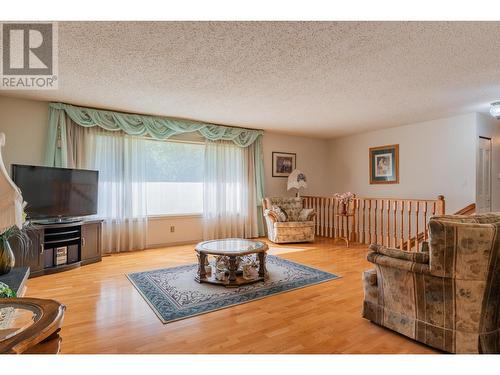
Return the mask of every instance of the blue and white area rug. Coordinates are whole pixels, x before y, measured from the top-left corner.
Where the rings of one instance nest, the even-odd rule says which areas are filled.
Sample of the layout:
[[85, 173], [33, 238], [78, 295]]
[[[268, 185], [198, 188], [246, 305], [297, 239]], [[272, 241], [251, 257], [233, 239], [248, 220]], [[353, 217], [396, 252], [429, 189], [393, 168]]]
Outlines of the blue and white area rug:
[[210, 312], [274, 295], [339, 278], [337, 275], [280, 258], [269, 254], [266, 258], [266, 267], [268, 271], [269, 277], [265, 282], [258, 282], [235, 288], [227, 288], [223, 286], [204, 283], [200, 284], [194, 280], [197, 270], [197, 265], [195, 264], [163, 269], [127, 274], [128, 278], [156, 313], [162, 322], [166, 323]]

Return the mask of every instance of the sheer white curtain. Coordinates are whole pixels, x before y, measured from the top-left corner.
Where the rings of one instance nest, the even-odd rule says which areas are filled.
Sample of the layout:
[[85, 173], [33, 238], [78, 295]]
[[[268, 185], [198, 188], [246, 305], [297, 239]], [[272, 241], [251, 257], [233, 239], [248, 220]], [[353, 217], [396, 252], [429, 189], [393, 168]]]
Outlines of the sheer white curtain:
[[147, 247], [147, 194], [146, 173], [147, 169], [145, 151], [147, 144], [145, 140], [125, 135], [124, 133], [103, 131], [96, 128], [92, 129], [79, 139], [83, 139], [85, 167], [99, 171], [98, 217], [104, 220], [103, 229], [103, 249], [108, 252], [116, 252], [143, 249]]
[[114, 132], [106, 131], [97, 127], [91, 128], [82, 127], [76, 124], [68, 117], [66, 121], [66, 151], [67, 167], [74, 168], [94, 169], [99, 171], [98, 210], [97, 217], [104, 220], [103, 225], [103, 248], [105, 252], [117, 252], [143, 249], [147, 247], [146, 167], [146, 156], [144, 151], [147, 146], [146, 140], [129, 136], [122, 132]]
[[256, 193], [254, 162], [255, 145], [240, 147], [229, 141], [206, 141], [204, 173], [204, 239], [236, 237], [250, 238], [258, 236]]

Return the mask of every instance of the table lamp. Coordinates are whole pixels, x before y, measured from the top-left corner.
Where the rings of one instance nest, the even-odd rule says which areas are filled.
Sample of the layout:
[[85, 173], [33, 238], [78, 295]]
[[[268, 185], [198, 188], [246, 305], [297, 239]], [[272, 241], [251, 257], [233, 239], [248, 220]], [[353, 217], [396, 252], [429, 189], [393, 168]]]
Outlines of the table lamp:
[[297, 169], [294, 169], [288, 177], [287, 190], [289, 190], [293, 188], [297, 189], [297, 197], [299, 197], [299, 189], [302, 188], [307, 188], [307, 181], [306, 177], [304, 173]]

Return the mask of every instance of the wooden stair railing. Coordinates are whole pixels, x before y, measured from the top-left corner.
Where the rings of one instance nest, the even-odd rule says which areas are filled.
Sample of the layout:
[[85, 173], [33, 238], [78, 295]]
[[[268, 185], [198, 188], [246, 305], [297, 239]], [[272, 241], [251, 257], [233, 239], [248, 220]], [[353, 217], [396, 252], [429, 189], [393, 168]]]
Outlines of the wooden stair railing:
[[[476, 205], [474, 202], [455, 212], [454, 215], [471, 215], [475, 213], [476, 209]], [[412, 247], [416, 245], [418, 249], [418, 243], [422, 243], [424, 241], [424, 237], [425, 233], [424, 232], [420, 232], [417, 236], [410, 239]]]
[[476, 204], [474, 203], [472, 203], [467, 206], [461, 209], [454, 213], [454, 215], [471, 215], [475, 213], [476, 211]]
[[[429, 235], [427, 227], [427, 222], [430, 216], [445, 214], [445, 200], [443, 196], [439, 196], [435, 199], [411, 199], [355, 197], [348, 206], [349, 220], [348, 225], [339, 214], [342, 209], [342, 205], [335, 197], [303, 196], [304, 207], [312, 208], [316, 211], [315, 228], [315, 235], [332, 238], [341, 237], [348, 237], [350, 241], [366, 244], [374, 242], [387, 246], [399, 248], [408, 251], [418, 251], [421, 243], [427, 241]], [[457, 215], [469, 215], [475, 213], [477, 206], [473, 203], [453, 213]]]
[[387, 246], [397, 247], [403, 250], [414, 251], [418, 249], [420, 243], [428, 238], [428, 230], [424, 229], [422, 238], [419, 235], [422, 228], [426, 228], [427, 221], [430, 216], [445, 213], [445, 201], [443, 196], [439, 196], [435, 199], [411, 199], [355, 197], [349, 205], [348, 210], [350, 217], [348, 225], [338, 214], [342, 208], [339, 201], [333, 197], [303, 196], [304, 207], [312, 208], [316, 211], [315, 228], [316, 235], [330, 238], [341, 237], [349, 237], [350, 241], [366, 244], [374, 242]]

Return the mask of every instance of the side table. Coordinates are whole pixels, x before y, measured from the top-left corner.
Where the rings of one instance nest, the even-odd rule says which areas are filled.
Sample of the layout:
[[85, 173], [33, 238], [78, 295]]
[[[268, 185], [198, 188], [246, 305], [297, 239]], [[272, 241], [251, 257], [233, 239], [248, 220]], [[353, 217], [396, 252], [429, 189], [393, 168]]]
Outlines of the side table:
[[[349, 230], [349, 226], [350, 218], [355, 216], [354, 215], [353, 213], [341, 213], [335, 215], [338, 219], [339, 223], [338, 234], [339, 235], [334, 238], [334, 241], [341, 240], [342, 240], [346, 242], [346, 247], [349, 247], [349, 239], [350, 235]], [[345, 227], [344, 225], [345, 222]]]

